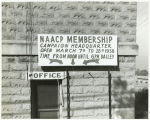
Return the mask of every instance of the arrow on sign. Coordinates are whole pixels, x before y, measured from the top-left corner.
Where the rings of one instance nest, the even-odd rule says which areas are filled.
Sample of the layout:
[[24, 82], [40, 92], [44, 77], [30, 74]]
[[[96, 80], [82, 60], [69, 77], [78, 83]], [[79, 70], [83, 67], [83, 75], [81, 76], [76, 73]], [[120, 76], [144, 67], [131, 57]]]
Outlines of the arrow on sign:
[[32, 74], [29, 74], [29, 77], [32, 77]]
[[73, 58], [71, 64], [74, 65], [75, 63], [74, 59]]
[[54, 62], [56, 62], [60, 64], [63, 64], [62, 60], [54, 59], [48, 59], [50, 60], [50, 64]]
[[87, 65], [89, 63], [94, 62], [98, 64], [99, 63], [99, 59], [93, 59], [89, 60], [85, 60], [84, 59], [83, 64]]

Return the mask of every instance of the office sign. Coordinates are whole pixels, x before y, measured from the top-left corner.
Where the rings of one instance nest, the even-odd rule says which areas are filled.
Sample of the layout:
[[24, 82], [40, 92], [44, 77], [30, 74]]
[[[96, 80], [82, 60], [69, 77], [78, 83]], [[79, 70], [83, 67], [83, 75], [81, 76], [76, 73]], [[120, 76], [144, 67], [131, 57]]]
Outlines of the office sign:
[[41, 66], [117, 66], [117, 36], [113, 35], [69, 35], [43, 34], [39, 34], [38, 37], [38, 65]]
[[65, 72], [37, 72], [33, 71], [35, 72], [30, 72], [28, 73], [28, 77], [31, 81], [32, 78], [32, 80], [36, 80], [41, 79], [39, 80], [43, 79], [41, 80], [45, 79], [43, 80], [56, 79], [64, 79], [66, 75], [65, 76]]

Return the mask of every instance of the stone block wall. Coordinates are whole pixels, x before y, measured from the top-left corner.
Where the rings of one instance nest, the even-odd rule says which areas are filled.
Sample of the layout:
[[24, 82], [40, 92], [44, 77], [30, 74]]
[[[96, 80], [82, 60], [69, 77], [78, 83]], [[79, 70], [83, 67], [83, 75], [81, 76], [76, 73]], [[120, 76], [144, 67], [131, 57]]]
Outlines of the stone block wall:
[[[4, 2], [2, 5], [2, 52], [3, 55], [2, 60], [2, 118], [31, 118], [30, 111], [30, 81], [27, 81], [26, 75], [28, 61], [33, 65], [32, 70], [38, 71], [42, 71], [41, 67], [37, 65], [38, 60], [37, 57], [37, 34], [90, 34], [113, 35], [118, 35], [118, 71], [112, 68], [110, 72], [112, 76], [112, 118], [134, 118], [134, 100], [135, 66], [136, 61], [135, 60], [137, 53], [138, 47], [136, 43], [136, 12], [137, 7], [136, 3], [132, 2], [66, 2], [36, 3], [38, 2], [28, 3], [14, 3]], [[70, 71], [69, 73], [71, 77], [70, 84], [70, 96], [71, 118], [109, 118], [108, 81], [108, 72], [102, 68], [95, 71], [91, 70], [81, 71]], [[67, 94], [66, 79], [62, 82], [65, 101], [61, 118], [67, 118], [67, 103], [66, 98]], [[32, 44], [32, 51], [28, 50], [30, 49]]]
[[[108, 86], [108, 72], [106, 71], [83, 71], [75, 72], [74, 71], [70, 72], [70, 74], [71, 78], [70, 83], [70, 91], [71, 113], [71, 117], [74, 118], [104, 118], [108, 119], [109, 117], [109, 107]], [[120, 69], [120, 71], [111, 71], [112, 79], [111, 83], [112, 85], [112, 118], [134, 118], [134, 99], [135, 79], [135, 57], [119, 57]], [[64, 79], [63, 83], [65, 95], [67, 90], [66, 86], [66, 82]], [[68, 115], [66, 114], [63, 116], [65, 117]], [[64, 107], [64, 111], [66, 110]], [[64, 104], [67, 105], [67, 103]]]
[[[30, 81], [27, 81], [26, 76], [27, 72], [26, 61], [27, 57], [17, 56], [4, 56], [6, 57], [2, 57], [2, 118], [14, 118], [18, 119], [23, 118], [30, 118]], [[35, 61], [37, 61], [36, 58]]]
[[[57, 34], [55, 33], [64, 34], [101, 34], [105, 35], [117, 34], [119, 42], [135, 42], [136, 38], [136, 3], [112, 2], [60, 2], [54, 3], [56, 2], [50, 3], [32, 3], [31, 5], [28, 3], [7, 3], [2, 3], [2, 14], [3, 40], [26, 40], [30, 35], [26, 33], [32, 32], [33, 40], [37, 40], [37, 34], [42, 33], [47, 34], [51, 33]], [[32, 23], [32, 30], [30, 28]], [[32, 19], [32, 22], [29, 20]]]

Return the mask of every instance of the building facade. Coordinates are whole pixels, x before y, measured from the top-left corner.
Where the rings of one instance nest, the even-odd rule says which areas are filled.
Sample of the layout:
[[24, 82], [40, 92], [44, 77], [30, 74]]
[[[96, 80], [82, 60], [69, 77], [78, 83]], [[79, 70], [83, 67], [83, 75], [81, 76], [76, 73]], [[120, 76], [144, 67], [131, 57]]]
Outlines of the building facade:
[[[136, 56], [138, 53], [138, 46], [136, 43], [136, 29], [137, 7], [137, 2], [34, 2], [30, 3], [16, 2], [3, 2], [2, 5], [2, 118], [19, 118], [17, 119], [26, 118], [109, 118], [111, 113], [111, 118], [134, 118], [135, 84], [136, 76], [135, 78]], [[97, 35], [117, 35], [118, 43], [118, 66], [116, 67], [107, 66], [99, 67], [50, 67], [46, 66], [44, 67], [38, 66], [37, 34], [75, 34], [79, 35], [83, 34], [86, 35], [90, 34]], [[28, 71], [41, 71], [45, 72], [60, 71], [66, 71], [67, 69], [70, 77], [67, 83], [67, 78], [60, 80], [28, 80], [27, 75]], [[108, 80], [110, 71], [111, 77], [111, 105], [110, 107], [109, 91], [110, 86]]]

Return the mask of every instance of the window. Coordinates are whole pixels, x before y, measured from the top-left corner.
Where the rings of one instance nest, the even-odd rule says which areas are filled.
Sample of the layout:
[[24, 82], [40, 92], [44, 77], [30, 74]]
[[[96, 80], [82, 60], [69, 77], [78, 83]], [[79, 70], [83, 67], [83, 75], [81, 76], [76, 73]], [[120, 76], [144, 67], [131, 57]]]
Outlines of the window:
[[49, 118], [54, 119], [59, 118], [59, 84], [57, 80], [50, 80], [52, 81], [46, 80], [31, 80], [31, 118], [42, 118], [40, 119]]

